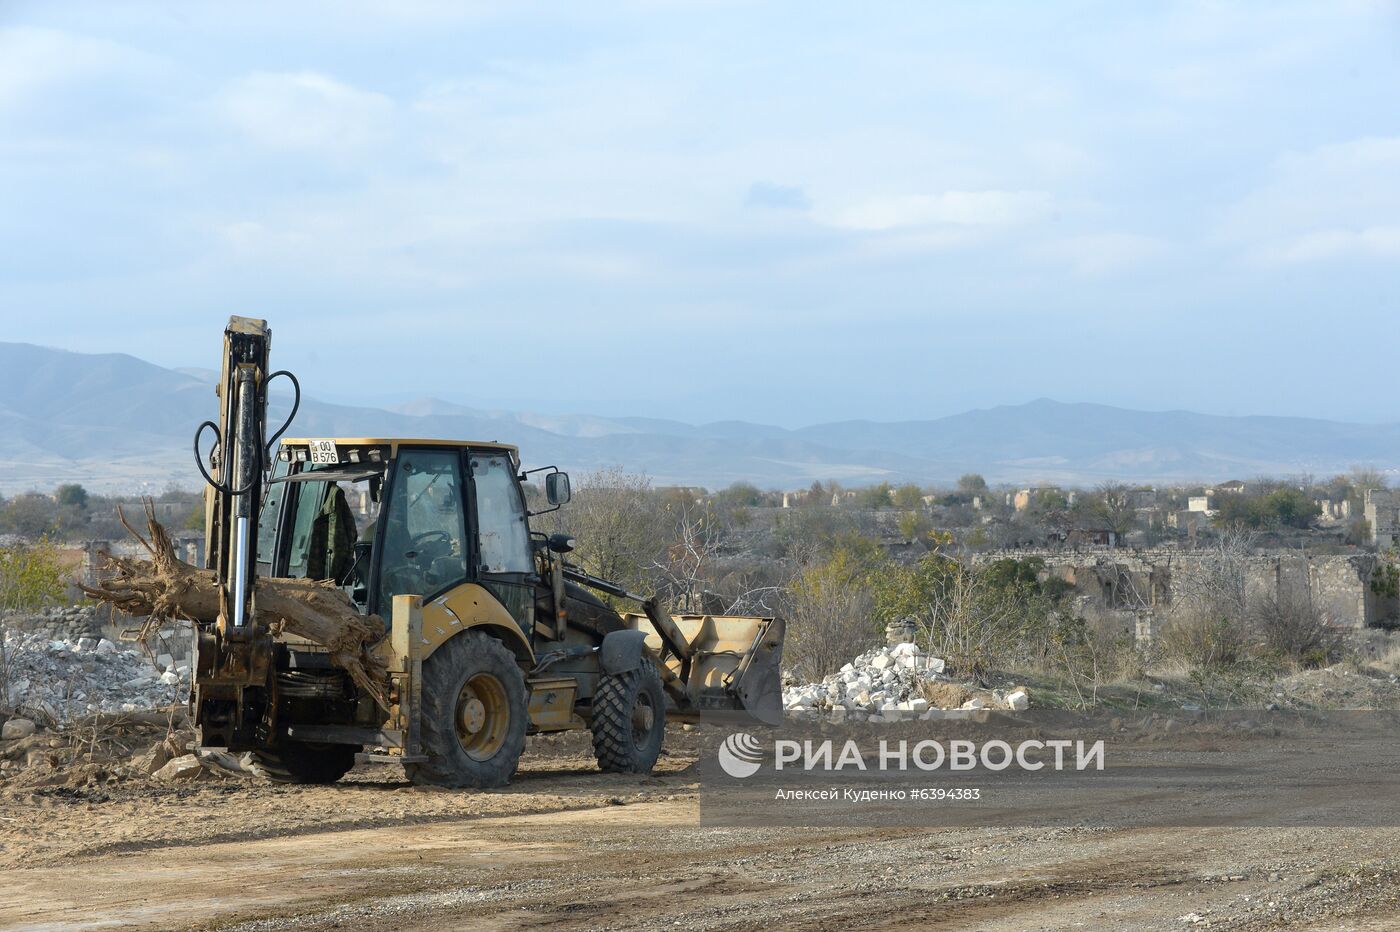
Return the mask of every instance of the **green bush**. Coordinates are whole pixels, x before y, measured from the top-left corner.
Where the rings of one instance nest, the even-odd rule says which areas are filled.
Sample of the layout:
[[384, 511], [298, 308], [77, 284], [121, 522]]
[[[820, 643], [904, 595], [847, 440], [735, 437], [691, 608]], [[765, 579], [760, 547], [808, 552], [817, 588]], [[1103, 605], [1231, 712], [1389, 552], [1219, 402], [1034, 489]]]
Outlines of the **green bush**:
[[1228, 494], [1220, 496], [1217, 502], [1216, 524], [1223, 527], [1259, 529], [1282, 527], [1305, 529], [1321, 514], [1319, 506], [1300, 490], [1285, 487], [1259, 497], [1247, 497], [1241, 494]]
[[45, 538], [35, 543], [26, 543], [0, 547], [0, 609], [19, 610], [34, 610], [59, 601], [65, 596], [67, 576], [56, 547]]

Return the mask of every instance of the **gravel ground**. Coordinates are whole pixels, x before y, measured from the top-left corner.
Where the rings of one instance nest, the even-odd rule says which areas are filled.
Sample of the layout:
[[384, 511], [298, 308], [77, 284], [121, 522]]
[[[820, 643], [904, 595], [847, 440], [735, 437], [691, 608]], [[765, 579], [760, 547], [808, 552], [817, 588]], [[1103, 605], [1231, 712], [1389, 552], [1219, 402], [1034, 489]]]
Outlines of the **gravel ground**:
[[0, 925], [6, 928], [296, 929], [645, 928], [746, 929], [765, 924], [790, 929], [933, 927], [952, 929], [1392, 929], [1400, 925], [1400, 829], [1165, 828], [1145, 829], [704, 828], [698, 825], [697, 785], [689, 767], [723, 732], [674, 730], [657, 774], [646, 777], [597, 774], [583, 734], [533, 739], [516, 783], [501, 792], [462, 792], [412, 787], [393, 766], [365, 767], [334, 787], [280, 787], [236, 777], [172, 786], [117, 767], [75, 766], [68, 782], [1, 786]]

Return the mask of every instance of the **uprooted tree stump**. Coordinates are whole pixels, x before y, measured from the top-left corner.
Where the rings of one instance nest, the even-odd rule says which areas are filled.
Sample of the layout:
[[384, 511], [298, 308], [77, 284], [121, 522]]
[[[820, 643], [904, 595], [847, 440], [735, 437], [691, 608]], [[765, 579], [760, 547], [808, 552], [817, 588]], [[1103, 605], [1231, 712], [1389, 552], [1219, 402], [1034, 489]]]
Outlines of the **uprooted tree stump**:
[[[384, 686], [387, 680], [386, 670], [368, 648], [383, 637], [384, 627], [378, 616], [361, 616], [345, 594], [330, 580], [260, 578], [255, 581], [253, 624], [267, 626], [273, 633], [290, 632], [328, 649], [332, 661], [347, 671], [354, 682], [387, 708]], [[168, 532], [156, 519], [150, 501], [145, 504], [149, 539], [133, 529], [119, 509], [119, 520], [150, 554], [149, 560], [106, 555], [106, 567], [114, 572], [93, 586], [79, 586], [91, 598], [105, 602], [133, 616], [147, 616], [146, 629], [157, 627], [169, 620], [184, 619], [199, 623], [213, 623], [219, 615], [220, 590], [213, 571], [197, 568], [178, 559]]]

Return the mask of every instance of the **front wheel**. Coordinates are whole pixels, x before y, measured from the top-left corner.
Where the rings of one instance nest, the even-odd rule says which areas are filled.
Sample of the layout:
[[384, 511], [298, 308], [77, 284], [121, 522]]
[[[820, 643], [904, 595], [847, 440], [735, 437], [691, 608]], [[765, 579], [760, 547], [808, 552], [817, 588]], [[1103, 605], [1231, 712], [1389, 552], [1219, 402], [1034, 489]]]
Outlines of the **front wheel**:
[[645, 658], [636, 670], [602, 676], [592, 702], [591, 728], [595, 753], [600, 769], [606, 772], [649, 773], [659, 756], [664, 738], [666, 703], [660, 676], [650, 659]]
[[427, 761], [404, 766], [413, 783], [455, 787], [490, 788], [506, 785], [514, 774], [524, 747], [529, 712], [524, 677], [513, 654], [500, 642], [480, 632], [466, 631], [450, 639], [424, 662], [422, 670], [421, 713], [421, 740]]

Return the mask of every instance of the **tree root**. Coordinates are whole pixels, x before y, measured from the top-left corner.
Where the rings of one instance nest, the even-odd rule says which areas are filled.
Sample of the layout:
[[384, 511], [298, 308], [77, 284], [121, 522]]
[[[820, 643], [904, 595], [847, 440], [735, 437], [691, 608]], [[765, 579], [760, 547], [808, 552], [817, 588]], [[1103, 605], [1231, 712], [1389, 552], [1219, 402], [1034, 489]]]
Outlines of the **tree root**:
[[[333, 662], [347, 671], [356, 684], [387, 710], [385, 667], [368, 649], [383, 637], [386, 629], [377, 615], [361, 615], [334, 582], [303, 579], [260, 578], [255, 581], [253, 625], [264, 626], [275, 635], [285, 632], [298, 635], [328, 649]], [[113, 573], [93, 586], [79, 585], [88, 597], [108, 603], [130, 615], [146, 618], [142, 631], [144, 637], [170, 620], [184, 619], [203, 624], [215, 623], [220, 613], [220, 590], [212, 570], [199, 569], [178, 559], [169, 534], [156, 519], [150, 500], [145, 503], [148, 537], [133, 529], [119, 509], [119, 519], [151, 556], [146, 560], [106, 555], [106, 567]]]

